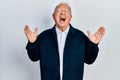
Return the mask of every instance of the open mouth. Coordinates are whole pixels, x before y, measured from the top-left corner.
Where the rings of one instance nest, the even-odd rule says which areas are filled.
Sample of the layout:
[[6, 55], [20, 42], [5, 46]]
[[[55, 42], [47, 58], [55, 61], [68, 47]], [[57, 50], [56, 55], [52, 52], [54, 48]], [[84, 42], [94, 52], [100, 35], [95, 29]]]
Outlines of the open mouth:
[[64, 18], [59, 18], [61, 19], [59, 20], [64, 22], [66, 19]]

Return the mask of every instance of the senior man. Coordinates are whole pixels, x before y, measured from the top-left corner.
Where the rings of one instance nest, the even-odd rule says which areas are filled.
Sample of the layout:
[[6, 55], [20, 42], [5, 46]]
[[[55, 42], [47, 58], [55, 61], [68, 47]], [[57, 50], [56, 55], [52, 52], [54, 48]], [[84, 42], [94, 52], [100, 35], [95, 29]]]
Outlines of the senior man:
[[40, 61], [41, 76], [41, 80], [83, 80], [84, 64], [84, 63], [91, 64], [94, 62], [98, 54], [99, 48], [98, 49], [98, 44], [102, 38], [105, 33], [105, 29], [104, 27], [100, 27], [96, 32], [96, 33], [92, 35], [88, 30], [88, 37], [81, 31], [77, 29], [74, 28], [70, 23], [72, 16], [71, 11], [71, 7], [67, 4], [69, 3], [61, 3], [56, 6], [53, 14], [53, 18], [55, 22], [55, 24], [53, 28], [49, 29], [44, 31], [38, 35], [38, 28], [34, 28], [36, 29], [32, 32], [27, 24], [24, 29], [26, 36], [28, 40], [28, 43], [26, 47], [29, 58], [33, 61]]

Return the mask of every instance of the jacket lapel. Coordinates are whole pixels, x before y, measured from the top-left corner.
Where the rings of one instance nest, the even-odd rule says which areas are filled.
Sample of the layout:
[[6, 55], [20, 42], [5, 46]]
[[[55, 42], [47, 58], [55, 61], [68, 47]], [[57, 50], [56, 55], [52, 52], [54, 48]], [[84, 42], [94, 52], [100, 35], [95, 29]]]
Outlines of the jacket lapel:
[[55, 24], [54, 26], [51, 30], [51, 35], [53, 36], [51, 36], [53, 40], [53, 42], [54, 42], [57, 49], [58, 51], [58, 45], [57, 36], [55, 28]]
[[64, 50], [64, 51], [70, 47], [71, 46], [72, 38], [73, 40], [74, 29], [70, 23], [70, 28], [67, 36], [66, 39]]

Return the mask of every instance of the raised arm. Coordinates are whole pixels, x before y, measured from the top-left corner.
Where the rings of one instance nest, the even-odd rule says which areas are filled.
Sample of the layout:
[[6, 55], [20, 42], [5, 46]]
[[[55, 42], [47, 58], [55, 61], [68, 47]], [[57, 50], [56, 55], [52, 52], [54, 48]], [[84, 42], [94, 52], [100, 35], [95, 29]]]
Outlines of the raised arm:
[[105, 28], [104, 27], [100, 27], [93, 35], [88, 31], [88, 38], [86, 38], [86, 42], [85, 53], [85, 63], [90, 64], [92, 64], [95, 60], [98, 54], [99, 48], [98, 49], [98, 44], [104, 35], [105, 33]]
[[39, 47], [38, 45], [39, 43], [37, 38], [38, 28], [35, 28], [34, 32], [31, 31], [28, 25], [27, 24], [24, 28], [24, 31], [26, 36], [28, 40], [28, 43], [26, 47], [29, 58], [33, 61], [36, 61], [40, 59], [40, 53], [39, 50], [40, 52]]

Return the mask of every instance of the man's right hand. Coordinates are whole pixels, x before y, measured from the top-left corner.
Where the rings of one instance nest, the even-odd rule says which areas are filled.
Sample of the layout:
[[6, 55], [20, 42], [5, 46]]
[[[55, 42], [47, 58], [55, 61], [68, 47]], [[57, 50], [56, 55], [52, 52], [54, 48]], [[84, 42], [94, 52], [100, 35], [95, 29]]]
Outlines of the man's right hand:
[[36, 41], [38, 32], [38, 28], [36, 27], [33, 33], [32, 31], [31, 31], [28, 25], [27, 24], [24, 28], [24, 31], [26, 36], [30, 43], [34, 43]]

